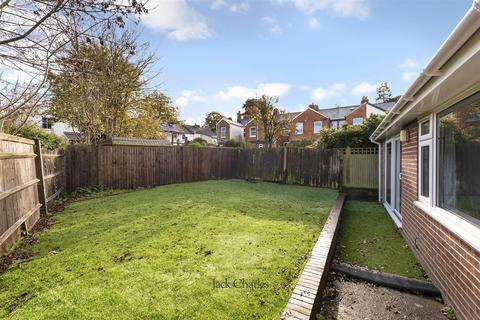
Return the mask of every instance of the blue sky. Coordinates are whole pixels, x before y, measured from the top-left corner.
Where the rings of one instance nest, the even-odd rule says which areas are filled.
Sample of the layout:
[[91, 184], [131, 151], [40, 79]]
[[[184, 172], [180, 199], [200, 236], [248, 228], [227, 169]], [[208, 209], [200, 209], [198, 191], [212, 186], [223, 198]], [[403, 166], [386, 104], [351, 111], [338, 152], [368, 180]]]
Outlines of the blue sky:
[[319, 104], [321, 108], [358, 103], [364, 94], [374, 100], [376, 84], [381, 81], [389, 81], [394, 95], [402, 94], [471, 6], [471, 1], [457, 0], [272, 0], [259, 1], [228, 0], [149, 0], [152, 10], [142, 18], [142, 40], [150, 42], [150, 47], [160, 59], [155, 67], [163, 71], [158, 81], [161, 89], [172, 98], [181, 111], [181, 117], [188, 123], [202, 123], [206, 113], [215, 110], [233, 118], [246, 98], [263, 93], [280, 96], [279, 106], [288, 111], [299, 111], [311, 102]]

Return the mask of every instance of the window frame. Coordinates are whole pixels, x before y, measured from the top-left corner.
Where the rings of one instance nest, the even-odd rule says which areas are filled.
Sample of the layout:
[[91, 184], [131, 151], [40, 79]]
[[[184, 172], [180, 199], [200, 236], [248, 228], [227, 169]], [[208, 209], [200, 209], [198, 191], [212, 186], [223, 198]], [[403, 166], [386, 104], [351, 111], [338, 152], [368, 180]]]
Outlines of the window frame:
[[[296, 122], [295, 125], [295, 135], [303, 135], [304, 131], [304, 126], [303, 122]], [[301, 125], [301, 131], [302, 132], [298, 131], [298, 127], [296, 126]]]
[[[354, 117], [352, 120], [352, 125], [354, 126], [358, 126], [363, 124], [364, 120], [364, 118], [362, 117]], [[356, 124], [355, 125], [355, 120], [357, 119], [361, 119], [360, 123]]]
[[[256, 139], [257, 135], [257, 127], [255, 126], [253, 126], [249, 128], [249, 137], [253, 138], [255, 137]], [[255, 131], [255, 134], [252, 134], [252, 129], [256, 130]]]
[[220, 127], [220, 138], [226, 138], [226, 127], [224, 126], [222, 127]]
[[[432, 144], [431, 151], [432, 172], [431, 176], [432, 182], [430, 192], [430, 202], [421, 201], [421, 199], [414, 201], [414, 205], [461, 239], [480, 253], [480, 237], [478, 237], [480, 230], [480, 225], [473, 222], [466, 217], [461, 215], [457, 212], [444, 209], [438, 206], [438, 189], [439, 178], [438, 180], [439, 169], [437, 164], [439, 157], [437, 144], [439, 137], [438, 125], [439, 117], [443, 115], [449, 110], [460, 107], [476, 100], [480, 98], [480, 90], [475, 93], [464, 96], [454, 103], [437, 109], [429, 116], [433, 121], [430, 122], [430, 131]], [[418, 144], [429, 135], [420, 136], [420, 130], [419, 134]]]
[[[313, 132], [317, 134], [320, 133], [323, 128], [323, 121], [321, 120], [317, 120], [313, 122], [313, 130], [314, 128]], [[320, 125], [319, 129], [317, 131], [316, 124], [319, 123]]]
[[[418, 147], [417, 158], [418, 162], [417, 178], [418, 188], [417, 192], [419, 201], [420, 201], [426, 204], [433, 205], [433, 195], [436, 191], [433, 187], [434, 176], [436, 175], [433, 164], [436, 160], [434, 160], [434, 155], [433, 150], [434, 146], [433, 139], [433, 115], [430, 115], [424, 118], [423, 118], [418, 121]], [[428, 166], [429, 172], [428, 180], [429, 196], [427, 197], [422, 195], [422, 188], [423, 178], [421, 173], [422, 165], [422, 160], [421, 153], [422, 147], [426, 146], [430, 147], [429, 148], [429, 162]], [[421, 125], [429, 120], [430, 123], [430, 128], [429, 133], [425, 135], [421, 135]]]

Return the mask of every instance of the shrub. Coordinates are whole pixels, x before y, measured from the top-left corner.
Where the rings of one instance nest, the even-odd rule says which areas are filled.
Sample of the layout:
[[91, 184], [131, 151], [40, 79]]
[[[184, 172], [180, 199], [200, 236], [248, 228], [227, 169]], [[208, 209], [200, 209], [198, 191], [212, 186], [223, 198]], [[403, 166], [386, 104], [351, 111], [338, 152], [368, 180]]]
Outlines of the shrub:
[[14, 134], [18, 136], [30, 139], [39, 139], [41, 143], [42, 147], [50, 150], [58, 148], [66, 148], [66, 140], [63, 138], [52, 133], [49, 133], [44, 130], [43, 129], [33, 125], [26, 125], [17, 129], [15, 128], [11, 128], [8, 133]]
[[245, 149], [249, 149], [253, 148], [253, 145], [251, 143], [243, 141], [240, 141], [235, 139], [231, 139], [231, 140], [226, 141], [224, 145], [226, 147], [241, 148]]
[[301, 140], [291, 141], [288, 143], [288, 147], [299, 148], [304, 148], [310, 146], [316, 142], [312, 139], [303, 139]]
[[314, 144], [317, 148], [335, 148], [358, 147], [374, 147], [375, 145], [370, 140], [370, 136], [382, 121], [383, 117], [376, 115], [371, 115], [363, 124], [358, 126], [346, 125], [339, 129], [326, 128], [321, 130], [318, 141]]

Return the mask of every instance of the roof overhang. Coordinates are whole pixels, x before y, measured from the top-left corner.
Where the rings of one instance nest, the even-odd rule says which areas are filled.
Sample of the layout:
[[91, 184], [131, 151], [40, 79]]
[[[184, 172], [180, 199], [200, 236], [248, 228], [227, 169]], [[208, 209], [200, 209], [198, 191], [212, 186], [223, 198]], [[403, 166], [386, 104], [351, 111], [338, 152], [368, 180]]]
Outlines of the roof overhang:
[[382, 140], [396, 133], [406, 125], [427, 114], [450, 105], [469, 95], [474, 93], [480, 89], [480, 75], [479, 71], [480, 61], [480, 0], [475, 0], [472, 7], [430, 61], [423, 71], [390, 111], [371, 136], [372, 141]]

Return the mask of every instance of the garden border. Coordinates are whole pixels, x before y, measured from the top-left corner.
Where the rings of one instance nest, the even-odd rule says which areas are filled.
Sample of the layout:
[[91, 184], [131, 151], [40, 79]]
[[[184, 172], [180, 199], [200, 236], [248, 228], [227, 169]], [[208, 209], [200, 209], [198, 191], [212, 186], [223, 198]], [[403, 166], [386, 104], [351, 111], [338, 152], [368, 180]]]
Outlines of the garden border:
[[302, 320], [315, 319], [318, 309], [320, 305], [327, 280], [329, 269], [329, 265], [334, 253], [335, 241], [341, 214], [345, 202], [346, 194], [339, 194], [332, 208], [324, 226], [308, 260], [287, 304], [282, 314], [281, 319], [287, 320]]

